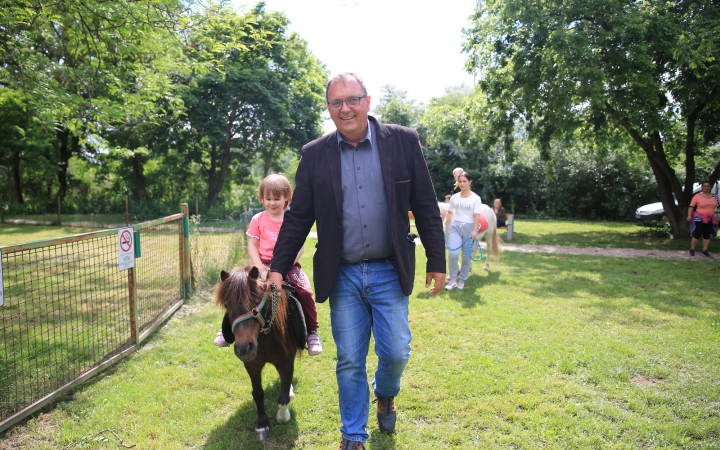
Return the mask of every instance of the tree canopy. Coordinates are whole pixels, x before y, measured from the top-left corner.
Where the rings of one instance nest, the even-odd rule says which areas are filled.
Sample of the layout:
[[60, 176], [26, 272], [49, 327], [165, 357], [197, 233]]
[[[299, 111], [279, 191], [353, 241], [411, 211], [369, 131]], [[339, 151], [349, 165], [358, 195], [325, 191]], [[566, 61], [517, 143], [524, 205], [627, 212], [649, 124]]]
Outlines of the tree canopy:
[[511, 143], [517, 123], [523, 123], [528, 134], [547, 153], [553, 139], [568, 139], [578, 136], [601, 147], [609, 142], [617, 144], [630, 140], [644, 153], [658, 184], [659, 195], [676, 236], [687, 235], [685, 219], [694, 181], [700, 175], [715, 180], [720, 176], [720, 162], [716, 161], [710, 173], [697, 173], [696, 162], [718, 142], [720, 118], [720, 5], [710, 0], [690, 1], [626, 1], [604, 0], [592, 2], [577, 0], [490, 0], [479, 6], [473, 19], [474, 26], [466, 31], [465, 51], [469, 54], [468, 68], [476, 72], [480, 80], [479, 86], [487, 96], [488, 104], [484, 111], [491, 140], [503, 135]]
[[226, 208], [238, 202], [230, 194], [245, 182], [254, 186], [253, 169], [259, 161], [263, 166], [260, 174], [277, 169], [290, 153], [298, 154], [302, 145], [320, 134], [323, 86], [327, 75], [323, 65], [310, 53], [304, 40], [287, 30], [288, 20], [282, 13], [266, 12], [263, 2], [248, 10], [232, 8], [226, 2], [203, 4], [181, 0], [43, 2], [36, 0], [5, 1], [0, 15], [0, 113], [8, 117], [6, 146], [0, 143], [0, 185], [13, 188], [0, 194], [0, 200], [17, 205], [28, 199], [26, 211], [52, 209], [71, 192], [75, 209], [101, 212], [105, 199], [129, 196], [147, 205], [170, 204], [204, 196], [204, 208]]

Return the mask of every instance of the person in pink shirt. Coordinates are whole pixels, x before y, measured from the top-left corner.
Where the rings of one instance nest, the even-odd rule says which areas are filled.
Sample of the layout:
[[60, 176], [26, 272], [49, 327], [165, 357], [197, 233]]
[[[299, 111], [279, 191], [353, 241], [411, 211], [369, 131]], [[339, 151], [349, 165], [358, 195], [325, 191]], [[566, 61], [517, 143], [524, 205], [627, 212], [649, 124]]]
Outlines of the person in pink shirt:
[[[266, 278], [286, 209], [292, 198], [292, 188], [287, 178], [279, 173], [265, 177], [259, 187], [259, 200], [267, 210], [253, 216], [247, 231], [248, 241], [248, 252], [253, 265], [261, 271], [263, 278]], [[322, 341], [317, 333], [319, 326], [317, 319], [317, 312], [312, 289], [309, 281], [298, 261], [305, 249], [301, 248], [291, 269], [286, 278], [289, 284], [294, 287], [305, 317], [308, 333], [307, 337], [308, 353], [312, 356], [322, 354]], [[229, 346], [219, 331], [213, 344], [220, 346]]]
[[703, 245], [702, 256], [710, 257], [708, 250], [711, 235], [716, 236], [717, 234], [718, 222], [715, 217], [714, 212], [715, 208], [720, 207], [720, 201], [717, 196], [711, 193], [712, 184], [708, 181], [702, 181], [702, 191], [693, 197], [689, 206], [687, 220], [690, 224], [690, 229], [692, 237], [691, 248], [688, 253], [693, 257], [695, 253], [695, 246], [701, 237], [703, 240]]

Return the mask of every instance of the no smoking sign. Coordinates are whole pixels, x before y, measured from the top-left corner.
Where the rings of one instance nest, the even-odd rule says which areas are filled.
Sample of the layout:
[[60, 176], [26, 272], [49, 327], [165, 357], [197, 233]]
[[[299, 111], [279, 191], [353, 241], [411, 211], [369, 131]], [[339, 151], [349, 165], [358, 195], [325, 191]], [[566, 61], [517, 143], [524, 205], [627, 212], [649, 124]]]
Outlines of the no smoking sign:
[[124, 228], [118, 230], [118, 258], [119, 270], [125, 270], [134, 267], [135, 263], [134, 238], [134, 233], [132, 228]]

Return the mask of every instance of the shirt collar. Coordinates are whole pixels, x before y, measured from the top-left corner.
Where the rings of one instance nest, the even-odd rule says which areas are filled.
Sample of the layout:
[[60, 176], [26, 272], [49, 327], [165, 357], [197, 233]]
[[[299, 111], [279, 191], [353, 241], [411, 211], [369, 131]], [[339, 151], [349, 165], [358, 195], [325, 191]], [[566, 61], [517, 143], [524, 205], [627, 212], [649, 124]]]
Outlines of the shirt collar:
[[[364, 139], [358, 142], [358, 145], [363, 142], [367, 141], [372, 142], [372, 127], [368, 119], [368, 124], [366, 134]], [[338, 130], [337, 135], [337, 139], [339, 147], [342, 148], [341, 142], [342, 144], [343, 142], [352, 147], [350, 143], [346, 141], [340, 132]]]

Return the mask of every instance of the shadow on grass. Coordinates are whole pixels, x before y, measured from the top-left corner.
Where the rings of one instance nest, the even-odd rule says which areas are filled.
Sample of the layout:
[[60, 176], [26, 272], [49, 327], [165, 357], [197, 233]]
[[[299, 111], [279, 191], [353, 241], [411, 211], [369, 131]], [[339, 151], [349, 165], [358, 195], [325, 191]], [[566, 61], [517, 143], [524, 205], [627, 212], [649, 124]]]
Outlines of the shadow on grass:
[[292, 449], [299, 435], [296, 419], [296, 412], [290, 402], [291, 421], [285, 424], [279, 424], [275, 417], [278, 409], [277, 402], [279, 395], [279, 380], [265, 388], [265, 403], [266, 413], [270, 420], [270, 435], [268, 440], [264, 442], [257, 438], [254, 430], [257, 422], [257, 411], [255, 403], [250, 395], [240, 409], [235, 412], [223, 425], [210, 432], [204, 445], [203, 449], [222, 450], [241, 449], [245, 450], [256, 449]]
[[366, 446], [375, 450], [390, 450], [395, 449], [395, 433], [386, 433], [379, 430], [374, 430], [370, 432], [370, 436]]
[[[520, 270], [524, 273], [514, 284], [512, 274], [507, 272], [502, 284], [506, 284], [509, 291], [518, 290], [536, 298], [549, 298], [561, 301], [583, 301], [588, 298], [597, 298], [585, 306], [597, 309], [600, 313], [596, 319], [602, 320], [603, 316], [646, 306], [663, 313], [703, 320], [712, 320], [713, 312], [720, 310], [720, 299], [708, 293], [715, 292], [715, 282], [720, 276], [720, 266], [699, 266], [683, 261], [670, 261], [636, 258], [617, 258], [589, 256], [532, 254], [507, 254], [506, 265], [513, 266], [510, 270]], [[646, 317], [644, 322], [653, 320]]]
[[[499, 283], [501, 277], [500, 272], [496, 271], [487, 272], [481, 271], [482, 264], [477, 264], [473, 266], [473, 270], [476, 270], [480, 273], [475, 273], [471, 272], [465, 283], [465, 287], [463, 290], [455, 289], [449, 291], [443, 291], [452, 300], [457, 302], [465, 308], [473, 308], [477, 306], [482, 306], [487, 304], [483, 297], [483, 290], [491, 285]], [[421, 291], [415, 290], [412, 296], [419, 299], [432, 299], [428, 289]], [[443, 295], [443, 293], [437, 293], [435, 296]]]

